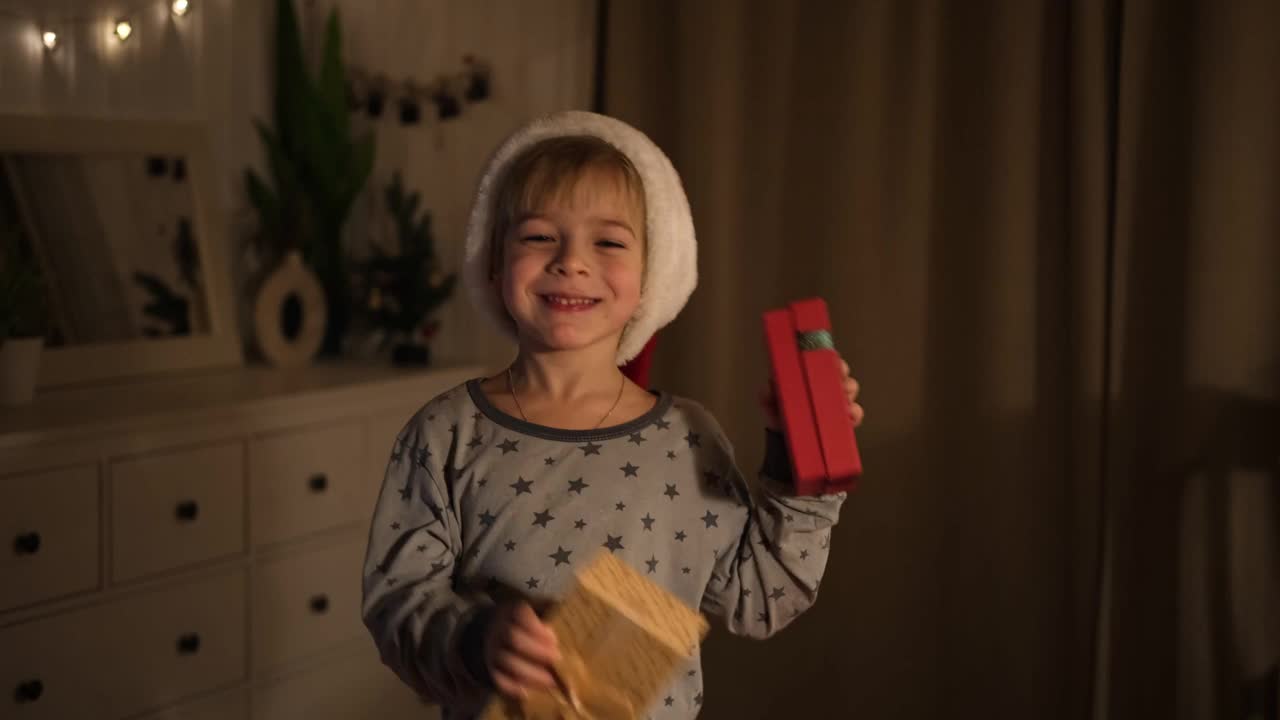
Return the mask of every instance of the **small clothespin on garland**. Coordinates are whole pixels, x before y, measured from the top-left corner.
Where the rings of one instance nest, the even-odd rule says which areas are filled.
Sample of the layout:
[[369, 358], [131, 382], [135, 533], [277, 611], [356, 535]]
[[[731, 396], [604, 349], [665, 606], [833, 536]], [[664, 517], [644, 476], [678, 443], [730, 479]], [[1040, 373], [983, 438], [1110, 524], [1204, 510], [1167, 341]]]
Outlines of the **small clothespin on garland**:
[[488, 63], [468, 54], [463, 57], [463, 68], [456, 72], [438, 75], [431, 83], [424, 83], [411, 76], [396, 83], [384, 72], [372, 72], [353, 66], [348, 73], [348, 105], [352, 112], [363, 112], [373, 119], [381, 118], [389, 101], [393, 102], [401, 125], [416, 125], [423, 121], [423, 108], [431, 104], [435, 107], [437, 120], [442, 122], [461, 116], [465, 104], [484, 101], [490, 96], [492, 85], [492, 70]]

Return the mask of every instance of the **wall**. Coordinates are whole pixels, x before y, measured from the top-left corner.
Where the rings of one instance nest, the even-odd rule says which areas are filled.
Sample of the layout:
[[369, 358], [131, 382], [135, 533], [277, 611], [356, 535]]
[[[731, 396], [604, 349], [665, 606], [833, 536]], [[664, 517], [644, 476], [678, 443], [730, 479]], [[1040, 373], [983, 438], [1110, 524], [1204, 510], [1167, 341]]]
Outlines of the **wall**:
[[[174, 18], [163, 0], [80, 2], [73, 0], [7, 0], [0, 9], [0, 112], [51, 116], [84, 115], [197, 121], [207, 126], [218, 170], [221, 206], [236, 254], [253, 223], [242, 192], [243, 167], [260, 164], [260, 148], [250, 120], [269, 117], [271, 41], [275, 3], [270, 0], [192, 0], [193, 11], [184, 18]], [[462, 116], [443, 124], [431, 120], [414, 127], [400, 126], [392, 107], [375, 123], [360, 115], [356, 123], [376, 129], [378, 149], [375, 173], [355, 215], [364, 218], [381, 209], [382, 189], [395, 169], [403, 170], [408, 187], [422, 191], [444, 262], [455, 267], [461, 256], [461, 240], [473, 185], [486, 155], [505, 134], [531, 116], [559, 109], [589, 107], [594, 55], [595, 3], [590, 0], [550, 0], [534, 4], [511, 0], [337, 0], [301, 0], [300, 12], [308, 41], [318, 34], [328, 9], [337, 7], [344, 21], [347, 61], [398, 80], [411, 76], [421, 82], [461, 69], [461, 56], [472, 52], [493, 66], [493, 95], [487, 102], [465, 107]], [[460, 291], [442, 315], [444, 325], [436, 347], [440, 363], [468, 359], [501, 361], [511, 346], [476, 321]], [[134, 20], [135, 34], [124, 44], [112, 38], [108, 19], [126, 14]], [[40, 29], [51, 25], [64, 39], [56, 52], [47, 53], [39, 42]], [[352, 226], [353, 241], [362, 242], [367, 233], [362, 221]]]

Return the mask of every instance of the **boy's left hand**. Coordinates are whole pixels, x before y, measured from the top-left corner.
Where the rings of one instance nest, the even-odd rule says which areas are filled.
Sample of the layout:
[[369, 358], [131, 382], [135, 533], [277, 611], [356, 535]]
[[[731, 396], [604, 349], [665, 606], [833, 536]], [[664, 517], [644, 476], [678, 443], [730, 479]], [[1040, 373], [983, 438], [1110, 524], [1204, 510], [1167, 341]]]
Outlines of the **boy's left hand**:
[[[842, 359], [841, 363], [843, 376], [843, 385], [847, 399], [850, 414], [854, 427], [860, 426], [864, 418], [864, 409], [856, 401], [860, 390], [860, 386], [856, 379], [851, 377], [848, 363]], [[767, 387], [760, 393], [760, 402], [766, 416], [766, 426], [770, 429], [781, 432], [782, 426], [776, 392], [772, 379], [770, 379]]]

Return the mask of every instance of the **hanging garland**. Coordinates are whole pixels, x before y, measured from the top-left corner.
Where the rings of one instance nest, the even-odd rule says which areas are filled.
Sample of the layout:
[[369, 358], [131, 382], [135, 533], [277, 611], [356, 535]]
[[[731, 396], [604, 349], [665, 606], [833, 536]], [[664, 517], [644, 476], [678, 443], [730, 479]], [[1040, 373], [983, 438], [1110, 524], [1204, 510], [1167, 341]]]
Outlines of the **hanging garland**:
[[423, 107], [434, 106], [436, 118], [442, 122], [458, 117], [462, 112], [465, 103], [477, 103], [485, 100], [491, 95], [491, 65], [471, 55], [465, 55], [462, 60], [464, 67], [455, 73], [438, 75], [433, 82], [425, 83], [411, 77], [395, 82], [384, 72], [372, 73], [360, 67], [352, 67], [348, 73], [348, 102], [351, 112], [363, 112], [372, 119], [381, 119], [389, 104], [394, 106], [400, 123], [404, 125], [415, 125], [423, 121]]

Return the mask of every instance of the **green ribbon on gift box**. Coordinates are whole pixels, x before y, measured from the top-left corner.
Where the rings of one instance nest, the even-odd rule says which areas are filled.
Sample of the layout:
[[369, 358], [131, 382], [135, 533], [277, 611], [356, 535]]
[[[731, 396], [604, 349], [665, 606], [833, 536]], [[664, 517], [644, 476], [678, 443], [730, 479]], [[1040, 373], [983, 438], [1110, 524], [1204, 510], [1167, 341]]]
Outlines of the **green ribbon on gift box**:
[[820, 330], [797, 332], [797, 342], [801, 351], [822, 350], [834, 350], [834, 343], [830, 331], [824, 329]]

